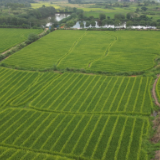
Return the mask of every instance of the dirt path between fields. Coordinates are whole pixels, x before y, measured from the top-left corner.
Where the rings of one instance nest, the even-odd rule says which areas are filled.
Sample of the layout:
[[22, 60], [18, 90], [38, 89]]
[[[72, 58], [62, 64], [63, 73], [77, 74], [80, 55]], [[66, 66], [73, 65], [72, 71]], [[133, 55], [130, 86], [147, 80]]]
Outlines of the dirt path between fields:
[[[25, 43], [26, 42], [23, 42], [13, 47], [8, 50], [5, 51], [1, 53], [0, 54], [3, 55], [12, 50], [17, 48], [18, 46]], [[41, 33], [38, 35], [41, 36], [46, 32], [47, 32], [48, 28], [44, 28], [46, 29]]]
[[160, 103], [158, 101], [156, 94], [156, 85], [158, 80], [160, 76], [160, 73], [158, 76], [157, 74], [157, 79], [155, 81], [153, 85], [152, 94], [153, 97], [155, 101], [155, 104], [160, 107]]
[[[158, 112], [158, 115], [156, 119], [154, 120], [153, 121], [153, 129], [156, 129], [156, 131], [155, 135], [151, 138], [151, 142], [154, 143], [158, 143], [160, 140], [160, 112]], [[158, 99], [156, 95], [156, 87], [158, 80], [160, 76], [160, 74], [158, 75], [157, 76], [157, 77], [153, 85], [152, 94], [153, 97], [155, 101], [155, 104], [160, 107], [160, 102], [159, 104]], [[160, 160], [160, 150], [159, 150], [155, 152], [155, 158], [151, 160]]]

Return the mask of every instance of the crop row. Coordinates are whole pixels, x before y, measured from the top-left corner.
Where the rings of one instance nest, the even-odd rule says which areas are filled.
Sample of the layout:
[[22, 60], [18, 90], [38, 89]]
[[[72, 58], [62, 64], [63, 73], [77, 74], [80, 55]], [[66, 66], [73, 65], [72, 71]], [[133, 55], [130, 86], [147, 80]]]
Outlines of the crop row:
[[31, 85], [35, 83], [39, 76], [40, 75], [36, 72], [29, 72], [17, 71], [8, 69], [0, 68], [1, 75], [0, 76], [0, 108], [4, 108], [5, 106], [9, 105], [10, 102], [20, 94], [27, 90]]
[[56, 156], [48, 154], [36, 152], [26, 150], [18, 149], [11, 148], [5, 147], [0, 146], [0, 159], [3, 160], [71, 160], [71, 159], [59, 156]]
[[123, 116], [119, 116], [93, 115], [89, 115], [57, 114], [45, 112], [39, 112], [31, 110], [19, 109], [8, 109], [0, 113], [0, 124], [2, 124], [0, 127], [0, 145], [13, 146], [11, 147], [29, 148], [27, 149], [43, 152], [55, 153], [68, 156], [82, 157], [89, 159], [103, 159], [101, 160], [110, 159], [117, 160], [131, 160], [140, 159], [142, 152], [142, 138], [144, 134], [148, 134], [147, 128], [149, 124], [147, 119], [137, 118], [139, 117]]
[[[49, 84], [45, 82], [46, 84], [45, 86], [40, 88], [36, 87], [31, 88], [28, 92], [26, 92], [19, 97], [14, 100], [11, 105], [17, 106], [27, 99], [32, 99], [30, 106], [38, 109], [45, 110], [54, 111], [71, 112], [102, 113], [127, 113], [146, 114], [150, 114], [153, 105], [149, 89], [149, 86], [152, 79], [147, 77], [110, 77], [93, 75], [71, 74], [65, 73], [60, 76]], [[39, 93], [37, 96], [32, 97], [35, 93]]]

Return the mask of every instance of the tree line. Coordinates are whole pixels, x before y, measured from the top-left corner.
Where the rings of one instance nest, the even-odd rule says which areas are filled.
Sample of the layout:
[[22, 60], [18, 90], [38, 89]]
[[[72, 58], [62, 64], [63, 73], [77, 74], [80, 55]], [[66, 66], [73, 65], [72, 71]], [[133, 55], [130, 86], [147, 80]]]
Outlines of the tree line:
[[30, 7], [30, 3], [35, 3], [34, 0], [0, 0], [0, 6], [8, 6], [9, 3], [10, 5], [13, 4], [13, 5], [16, 4], [22, 4], [26, 7]]

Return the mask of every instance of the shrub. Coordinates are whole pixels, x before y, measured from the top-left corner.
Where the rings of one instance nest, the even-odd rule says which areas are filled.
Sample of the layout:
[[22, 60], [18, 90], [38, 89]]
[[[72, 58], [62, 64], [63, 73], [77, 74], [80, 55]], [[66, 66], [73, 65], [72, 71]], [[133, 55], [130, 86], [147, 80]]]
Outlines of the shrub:
[[29, 44], [39, 39], [39, 36], [37, 34], [33, 33], [31, 33], [28, 37], [27, 42], [26, 40], [26, 44]]

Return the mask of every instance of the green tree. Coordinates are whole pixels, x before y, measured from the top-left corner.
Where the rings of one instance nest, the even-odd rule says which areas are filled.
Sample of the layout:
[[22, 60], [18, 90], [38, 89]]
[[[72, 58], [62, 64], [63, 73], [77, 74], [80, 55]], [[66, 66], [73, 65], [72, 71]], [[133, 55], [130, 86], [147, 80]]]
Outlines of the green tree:
[[86, 27], [89, 27], [90, 26], [90, 22], [88, 20], [86, 23]]
[[132, 26], [133, 25], [132, 21], [127, 21], [126, 26]]
[[84, 23], [82, 22], [80, 22], [80, 27], [83, 28], [84, 28]]
[[140, 10], [138, 7], [136, 10], [136, 12], [137, 14]]
[[115, 14], [114, 17], [116, 19], [121, 20], [125, 19], [125, 15], [123, 14]]
[[144, 5], [142, 8], [141, 6], [141, 10], [145, 11], [149, 8], [146, 8]]
[[102, 19], [102, 24], [103, 26], [107, 24], [107, 20], [105, 18], [103, 21]]
[[93, 27], [96, 25], [96, 22], [93, 20], [92, 19], [91, 24]]
[[99, 18], [101, 21], [105, 19], [106, 19], [106, 15], [101, 13], [99, 16]]
[[119, 26], [121, 22], [120, 20], [116, 19], [114, 23], [115, 26]]

